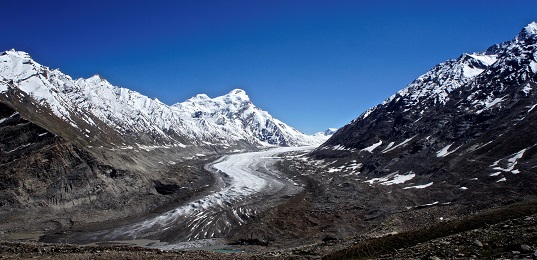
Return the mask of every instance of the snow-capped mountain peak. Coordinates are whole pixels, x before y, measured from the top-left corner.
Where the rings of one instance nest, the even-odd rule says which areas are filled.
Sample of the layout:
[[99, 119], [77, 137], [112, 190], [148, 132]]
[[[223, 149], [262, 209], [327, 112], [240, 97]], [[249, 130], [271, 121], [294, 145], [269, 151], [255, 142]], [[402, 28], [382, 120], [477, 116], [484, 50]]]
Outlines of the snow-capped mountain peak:
[[31, 59], [30, 55], [27, 53], [22, 51], [18, 51], [14, 49], [9, 49], [11, 50], [7, 50], [1, 55], [8, 55], [12, 57], [15, 57], [27, 59]]
[[[394, 101], [405, 101], [405, 106], [409, 107], [422, 104], [427, 101], [434, 103], [445, 104], [449, 99], [449, 94], [475, 78], [497, 61], [497, 54], [484, 53], [462, 54], [459, 58], [446, 61], [435, 66], [430, 70], [413, 81], [405, 88], [399, 91], [384, 101], [381, 105], [386, 105]], [[372, 108], [363, 113], [359, 118], [365, 118], [376, 108]]]
[[[12, 95], [21, 95], [21, 99], [31, 97], [30, 103], [35, 104], [37, 110], [43, 108], [78, 131], [82, 132], [87, 141], [104, 139], [96, 135], [110, 136], [115, 134], [117, 140], [113, 142], [126, 143], [132, 141], [144, 145], [154, 145], [191, 143], [197, 145], [220, 145], [229, 146], [234, 144], [293, 146], [319, 144], [318, 140], [302, 133], [273, 118], [269, 113], [254, 106], [243, 89], [234, 89], [225, 95], [210, 99], [206, 94], [200, 94], [183, 102], [170, 106], [129, 89], [115, 86], [98, 74], [86, 79], [75, 80], [57, 70], [52, 70], [33, 61], [27, 53], [13, 50], [0, 54], [0, 95], [0, 99], [7, 103], [11, 103], [15, 107], [22, 104], [14, 103]], [[47, 124], [46, 120], [41, 124]]]
[[231, 91], [225, 96], [233, 97], [237, 97], [237, 98], [249, 100], [249, 98], [245, 91], [241, 89], [235, 89]]
[[[211, 98], [205, 94], [197, 94], [197, 95], [187, 100], [188, 101], [194, 101], [192, 102], [199, 100], [207, 100]], [[181, 103], [177, 103], [176, 105], [179, 104]]]
[[90, 81], [88, 80], [95, 81], [101, 81], [108, 82], [104, 77], [98, 74], [94, 74], [94, 75], [86, 80]]
[[0, 61], [2, 64], [0, 67], [0, 77], [2, 80], [6, 80], [17, 77], [21, 78], [28, 77], [33, 74], [38, 73], [36, 66], [41, 66], [33, 61], [28, 53], [20, 51], [16, 51], [15, 49], [11, 49], [2, 53], [0, 56]]
[[[518, 64], [524, 59], [528, 71], [537, 72], [537, 61], [535, 59], [525, 59], [533, 55], [531, 51], [537, 40], [537, 22], [532, 22], [524, 28], [521, 31], [513, 40], [491, 46], [486, 51], [469, 54], [465, 53], [458, 58], [445, 61], [435, 66], [430, 70], [413, 81], [405, 88], [399, 91], [387, 99], [381, 104], [375, 107], [369, 109], [360, 115], [356, 120], [364, 119], [377, 109], [392, 104], [398, 103], [402, 106], [404, 111], [412, 109], [424, 111], [427, 108], [437, 104], [445, 104], [451, 99], [449, 94], [476, 80], [480, 77], [485, 77], [493, 70], [501, 70], [504, 74], [511, 70], [514, 64]], [[492, 101], [488, 101], [475, 101], [487, 107]], [[477, 113], [483, 110], [477, 109]], [[506, 61], [511, 59], [511, 63]]]
[[516, 40], [521, 41], [527, 40], [531, 38], [537, 38], [537, 24], [536, 22], [532, 22], [523, 28], [516, 38]]
[[333, 135], [338, 129], [339, 128], [329, 128], [325, 130], [324, 131], [315, 133], [314, 136], [318, 136], [329, 137]]
[[234, 89], [227, 94], [217, 98], [220, 100], [229, 104], [232, 103], [236, 105], [238, 104], [251, 102], [249, 97], [244, 90], [240, 89]]
[[[222, 96], [211, 98], [204, 94], [200, 94], [181, 103], [177, 103], [173, 107], [183, 120], [184, 119], [186, 124], [202, 128], [200, 131], [212, 133], [216, 131], [222, 131], [231, 136], [236, 135], [248, 137], [250, 141], [256, 139], [266, 144], [275, 145], [309, 145], [319, 143], [317, 139], [302, 133], [274, 118], [267, 112], [260, 109], [251, 102], [249, 97], [243, 89], [235, 89]], [[243, 134], [248, 131], [250, 134]]]
[[338, 129], [339, 128], [329, 128], [325, 130], [320, 132], [314, 133], [312, 136], [318, 139], [320, 143], [322, 143], [329, 139]]
[[215, 112], [216, 110], [225, 109], [228, 111], [236, 111], [244, 107], [249, 105], [253, 105], [245, 91], [241, 90], [233, 90], [227, 94], [219, 97], [211, 98], [205, 94], [199, 94], [183, 102], [177, 103], [172, 106], [184, 112], [192, 113], [201, 112], [208, 114]]
[[217, 97], [212, 100], [208, 95], [204, 94], [198, 94], [192, 98], [188, 99], [184, 102], [177, 103], [172, 106], [179, 108], [185, 107], [186, 104], [189, 104], [193, 106], [215, 106], [230, 105], [236, 108], [241, 106], [243, 103], [247, 103], [251, 102], [249, 97], [244, 90], [240, 89], [235, 89], [222, 96]]

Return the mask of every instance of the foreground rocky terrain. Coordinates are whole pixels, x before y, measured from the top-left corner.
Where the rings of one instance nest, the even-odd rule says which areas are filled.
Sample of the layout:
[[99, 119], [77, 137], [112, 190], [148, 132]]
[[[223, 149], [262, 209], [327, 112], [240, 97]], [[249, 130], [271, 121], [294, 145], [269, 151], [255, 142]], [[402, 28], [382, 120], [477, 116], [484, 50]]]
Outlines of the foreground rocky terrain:
[[0, 255], [5, 259], [149, 259], [307, 259], [447, 259], [537, 259], [537, 202], [520, 203], [485, 211], [465, 219], [444, 221], [422, 229], [379, 237], [363, 236], [344, 240], [330, 239], [311, 245], [282, 250], [271, 246], [223, 247], [218, 251], [166, 251], [132, 246], [110, 245], [85, 246], [66, 244], [52, 244], [33, 242], [0, 242]]
[[233, 253], [229, 254], [204, 251], [164, 251], [157, 249], [151, 249], [139, 247], [123, 246], [81, 246], [62, 244], [55, 244], [8, 242], [2, 242], [0, 245], [0, 253], [3, 259], [102, 259], [201, 259], [275, 259], [275, 257], [258, 255]]

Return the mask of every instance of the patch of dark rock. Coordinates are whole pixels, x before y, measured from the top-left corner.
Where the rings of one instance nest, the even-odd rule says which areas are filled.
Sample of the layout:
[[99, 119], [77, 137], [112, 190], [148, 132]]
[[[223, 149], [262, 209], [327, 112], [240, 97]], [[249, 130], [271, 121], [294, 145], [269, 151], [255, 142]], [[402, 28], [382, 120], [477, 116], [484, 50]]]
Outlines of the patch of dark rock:
[[159, 194], [165, 195], [169, 195], [173, 194], [178, 190], [181, 188], [178, 185], [174, 184], [165, 184], [160, 181], [156, 180], [154, 182], [154, 186], [156, 190]]
[[127, 173], [124, 171], [120, 170], [108, 165], [98, 165], [99, 170], [104, 174], [108, 176], [113, 179], [115, 179], [126, 175]]
[[251, 238], [247, 239], [240, 239], [237, 241], [229, 244], [232, 245], [251, 245], [264, 246], [268, 246], [269, 244], [268, 242], [260, 240], [256, 238]]
[[329, 243], [339, 240], [336, 238], [331, 236], [327, 236], [325, 237], [321, 240], [325, 243]]

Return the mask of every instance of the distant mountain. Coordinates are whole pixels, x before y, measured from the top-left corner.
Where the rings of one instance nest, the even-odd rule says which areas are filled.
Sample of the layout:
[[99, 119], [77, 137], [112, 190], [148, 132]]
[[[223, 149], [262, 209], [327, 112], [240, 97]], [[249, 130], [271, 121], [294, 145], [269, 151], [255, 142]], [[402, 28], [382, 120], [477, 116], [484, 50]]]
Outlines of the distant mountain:
[[536, 171], [537, 163], [537, 84], [537, 23], [530, 23], [513, 40], [494, 45], [483, 52], [462, 55], [456, 59], [440, 63], [382, 103], [364, 112], [357, 118], [339, 130], [311, 155], [315, 158], [331, 161], [345, 169], [345, 165], [353, 165], [347, 169], [357, 174], [358, 178], [373, 185], [392, 185], [403, 188], [424, 190], [429, 201], [471, 200], [480, 193], [479, 199], [501, 197], [505, 200], [537, 195], [537, 187], [528, 184], [537, 181]]
[[253, 105], [245, 91], [240, 89], [235, 89], [225, 95], [211, 99], [206, 94], [200, 94], [184, 102], [175, 104], [172, 107], [184, 121], [188, 129], [193, 129], [188, 135], [195, 136], [201, 140], [214, 140], [226, 144], [236, 142], [239, 140], [245, 140], [252, 144], [261, 145], [298, 146], [318, 144], [319, 143], [316, 138], [302, 133], [274, 118], [267, 112], [260, 109]]
[[219, 146], [228, 147], [240, 145], [259, 146], [293, 146], [312, 145], [318, 143], [317, 139], [302, 133], [274, 118], [269, 114], [253, 105], [244, 91], [239, 89], [232, 91], [224, 96], [211, 99], [203, 93], [184, 102], [169, 106], [156, 99], [151, 99], [137, 92], [124, 88], [116, 87], [98, 75], [85, 79], [74, 80], [58, 70], [54, 70], [36, 63], [27, 53], [11, 50], [0, 54], [0, 101], [9, 105], [21, 112], [23, 116], [60, 135], [69, 135], [80, 142], [89, 145], [98, 145], [107, 147], [152, 146]]
[[313, 136], [319, 140], [319, 143], [322, 143], [329, 139], [338, 129], [336, 128], [329, 128], [321, 132], [314, 133]]
[[336, 128], [329, 128], [321, 132], [316, 132], [318, 133], [313, 134], [313, 136], [324, 137], [329, 137], [333, 135], [338, 129]]

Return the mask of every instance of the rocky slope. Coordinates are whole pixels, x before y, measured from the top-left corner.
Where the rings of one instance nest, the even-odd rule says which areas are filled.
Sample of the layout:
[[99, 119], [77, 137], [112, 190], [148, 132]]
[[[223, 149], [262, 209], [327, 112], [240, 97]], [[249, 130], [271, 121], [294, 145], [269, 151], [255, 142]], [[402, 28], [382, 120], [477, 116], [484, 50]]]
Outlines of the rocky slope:
[[535, 181], [535, 168], [537, 164], [537, 135], [535, 131], [537, 116], [537, 89], [537, 23], [530, 23], [513, 40], [495, 45], [481, 53], [463, 54], [459, 58], [441, 63], [414, 81], [408, 86], [377, 106], [367, 111], [337, 132], [312, 154], [313, 158], [328, 160], [333, 171], [350, 172], [367, 184], [414, 190], [418, 193], [427, 194], [417, 203], [446, 203], [478, 200], [487, 204], [497, 198], [518, 198], [537, 195], [537, 191], [533, 185], [525, 185]]
[[19, 112], [0, 102], [0, 178], [1, 182], [0, 195], [1, 200], [0, 211], [3, 220], [0, 224], [0, 231], [37, 231], [75, 228], [87, 224], [141, 215], [171, 200], [191, 196], [209, 184], [212, 178], [202, 170], [203, 164], [197, 164], [194, 158], [189, 165], [167, 162], [165, 165], [154, 160], [158, 157], [162, 160], [172, 156], [162, 151], [150, 150], [125, 151], [121, 150], [102, 150], [98, 153], [82, 148], [65, 138], [57, 135], [23, 118]]

